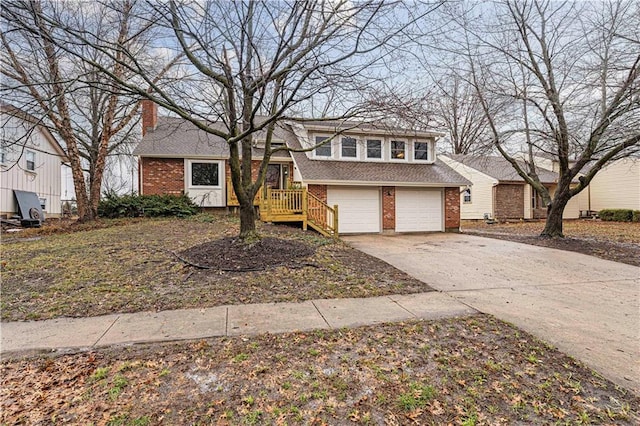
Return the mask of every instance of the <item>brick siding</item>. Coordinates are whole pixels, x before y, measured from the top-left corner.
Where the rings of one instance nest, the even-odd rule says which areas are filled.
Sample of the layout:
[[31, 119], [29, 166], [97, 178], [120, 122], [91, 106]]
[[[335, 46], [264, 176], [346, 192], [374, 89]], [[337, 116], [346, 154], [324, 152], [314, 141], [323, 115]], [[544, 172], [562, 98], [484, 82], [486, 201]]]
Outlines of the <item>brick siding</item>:
[[524, 185], [514, 184], [500, 184], [495, 187], [495, 218], [500, 220], [505, 219], [520, 219], [524, 217]]
[[184, 160], [181, 158], [155, 158], [141, 157], [142, 194], [146, 195], [161, 194], [168, 194], [179, 195], [184, 193], [185, 182], [184, 179]]
[[460, 226], [460, 191], [458, 187], [452, 188], [445, 188], [445, 207], [444, 211], [445, 217], [445, 231], [450, 232], [459, 232]]
[[327, 185], [323, 185], [309, 184], [307, 190], [308, 188], [309, 194], [310, 193], [314, 195], [325, 203], [327, 203]]
[[382, 187], [383, 228], [383, 230], [395, 230], [395, 187]]

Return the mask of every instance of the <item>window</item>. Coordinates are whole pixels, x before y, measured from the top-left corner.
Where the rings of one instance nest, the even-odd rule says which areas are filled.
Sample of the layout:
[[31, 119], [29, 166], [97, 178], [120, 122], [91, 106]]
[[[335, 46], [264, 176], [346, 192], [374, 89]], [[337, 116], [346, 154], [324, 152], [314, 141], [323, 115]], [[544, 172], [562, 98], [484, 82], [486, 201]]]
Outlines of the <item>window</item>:
[[315, 156], [322, 157], [332, 157], [331, 141], [327, 137], [321, 136], [316, 136], [315, 141], [317, 145], [326, 142], [322, 145], [317, 147], [315, 150]]
[[534, 209], [539, 209], [544, 207], [541, 196], [535, 188], [531, 188], [531, 207]]
[[381, 141], [379, 140], [367, 140], [367, 158], [374, 159], [381, 159], [382, 157], [382, 148]]
[[5, 163], [7, 160], [7, 156], [6, 149], [4, 141], [2, 141], [2, 142], [0, 145], [0, 164], [5, 164]]
[[405, 148], [405, 142], [401, 141], [391, 141], [391, 159], [397, 159], [404, 160], [406, 159]]
[[343, 137], [342, 140], [341, 156], [344, 158], [357, 158], [357, 150], [356, 139], [351, 137]]
[[191, 162], [191, 186], [219, 186], [219, 164], [211, 162]]
[[416, 160], [427, 161], [429, 158], [429, 144], [426, 142], [415, 142], [414, 145], [414, 159]]
[[470, 203], [472, 202], [471, 195], [471, 190], [470, 188], [466, 188], [463, 192], [463, 202], [466, 203]]
[[35, 152], [31, 151], [26, 151], [25, 155], [26, 161], [26, 170], [31, 171], [35, 171], [35, 164], [36, 158], [35, 160], [36, 155]]

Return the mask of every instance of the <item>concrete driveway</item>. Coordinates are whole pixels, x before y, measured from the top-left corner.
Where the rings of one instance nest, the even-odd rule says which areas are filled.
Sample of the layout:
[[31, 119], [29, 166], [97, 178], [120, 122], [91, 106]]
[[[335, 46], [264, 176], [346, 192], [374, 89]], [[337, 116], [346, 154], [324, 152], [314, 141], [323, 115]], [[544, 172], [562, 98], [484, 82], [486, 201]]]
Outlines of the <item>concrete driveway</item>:
[[482, 312], [490, 314], [515, 325], [558, 347], [562, 351], [573, 356], [619, 385], [640, 392], [640, 268], [580, 254], [487, 238], [456, 234], [407, 234], [403, 235], [367, 235], [342, 237], [352, 246], [389, 263], [437, 289]]

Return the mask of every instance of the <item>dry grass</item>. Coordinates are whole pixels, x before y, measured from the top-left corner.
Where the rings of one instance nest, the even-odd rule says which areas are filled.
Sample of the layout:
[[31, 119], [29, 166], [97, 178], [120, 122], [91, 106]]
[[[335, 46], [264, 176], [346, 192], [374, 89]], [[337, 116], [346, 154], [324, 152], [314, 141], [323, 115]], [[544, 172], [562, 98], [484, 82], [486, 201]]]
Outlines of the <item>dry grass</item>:
[[323, 237], [313, 232], [284, 226], [259, 225], [261, 234], [300, 242], [312, 248], [313, 255], [305, 261], [306, 265], [295, 269], [285, 266], [259, 271], [242, 273], [197, 269], [182, 262], [173, 254], [209, 241], [237, 235], [239, 226], [238, 220], [228, 216], [199, 216], [191, 219], [162, 219], [102, 221], [90, 227], [86, 225], [26, 231], [26, 238], [4, 237], [2, 241], [2, 317], [3, 321], [46, 319], [64, 316], [76, 317], [101, 315], [111, 313], [207, 307], [229, 304], [298, 301], [320, 298], [363, 297], [430, 291], [429, 286], [400, 271], [346, 245]]
[[31, 359], [5, 360], [1, 366], [0, 419], [1, 424], [87, 424], [132, 425], [218, 424], [225, 425], [261, 424], [350, 425], [354, 424], [425, 425], [603, 424], [638, 425], [639, 398], [617, 387], [573, 360], [529, 335], [488, 316], [476, 315], [462, 318], [434, 321], [419, 321], [343, 330], [213, 339], [187, 343], [122, 347], [56, 357], [44, 356]]

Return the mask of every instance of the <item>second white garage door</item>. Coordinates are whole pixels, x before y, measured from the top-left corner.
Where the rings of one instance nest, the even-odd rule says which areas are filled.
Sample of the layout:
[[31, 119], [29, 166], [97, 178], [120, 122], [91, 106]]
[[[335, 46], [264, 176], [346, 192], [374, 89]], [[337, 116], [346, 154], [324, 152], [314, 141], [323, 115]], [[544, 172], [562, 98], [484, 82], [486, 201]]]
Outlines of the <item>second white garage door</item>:
[[378, 188], [329, 187], [328, 186], [327, 193], [328, 206], [339, 205], [339, 233], [372, 233], [381, 231], [380, 223], [381, 219], [380, 194]]
[[396, 232], [412, 232], [443, 231], [442, 202], [442, 194], [441, 190], [432, 190], [405, 188], [396, 188], [395, 198], [396, 210]]

